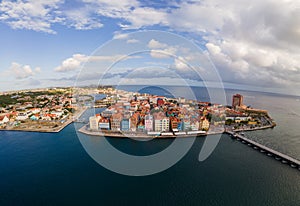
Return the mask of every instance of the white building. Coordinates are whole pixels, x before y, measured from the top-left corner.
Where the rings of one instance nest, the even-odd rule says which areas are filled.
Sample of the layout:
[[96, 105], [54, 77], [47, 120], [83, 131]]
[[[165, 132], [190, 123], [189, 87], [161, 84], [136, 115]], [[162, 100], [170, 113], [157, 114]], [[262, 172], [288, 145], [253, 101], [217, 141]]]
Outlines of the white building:
[[169, 131], [169, 118], [166, 117], [162, 119], [156, 119], [155, 121], [155, 125], [154, 123], [155, 130], [156, 132]]
[[99, 127], [98, 122], [98, 118], [95, 116], [93, 116], [89, 118], [90, 129], [93, 130], [98, 130], [98, 125]]
[[16, 120], [20, 121], [24, 121], [24, 120], [28, 119], [28, 117], [27, 113], [23, 112], [25, 113], [21, 112], [17, 115]]
[[9, 122], [9, 118], [5, 115], [4, 116], [0, 116], [0, 125], [4, 124], [8, 122]]

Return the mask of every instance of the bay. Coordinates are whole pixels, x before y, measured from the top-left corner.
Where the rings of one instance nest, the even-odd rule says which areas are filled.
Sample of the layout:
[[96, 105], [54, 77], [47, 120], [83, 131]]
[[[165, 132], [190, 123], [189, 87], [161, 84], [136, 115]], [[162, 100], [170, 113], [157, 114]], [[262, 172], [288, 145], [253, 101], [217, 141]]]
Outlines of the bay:
[[[140, 177], [125, 176], [107, 170], [92, 159], [83, 148], [78, 138], [73, 123], [59, 133], [45, 133], [0, 131], [0, 205], [271, 205], [299, 205], [300, 197], [300, 171], [282, 163], [232, 139], [226, 135], [223, 135], [220, 142], [209, 158], [203, 162], [198, 162], [198, 156], [206, 138], [217, 138], [213, 136], [197, 138], [189, 152], [176, 164], [167, 170], [153, 175]], [[296, 158], [300, 159], [300, 146], [298, 128], [300, 119], [299, 114], [299, 101], [297, 97], [257, 92], [226, 90], [226, 95], [229, 103], [233, 93], [243, 93], [245, 103], [257, 108], [267, 109], [277, 123], [277, 128], [245, 133], [248, 137]], [[118, 148], [123, 152], [146, 155], [154, 153], [168, 147], [174, 140], [156, 140], [140, 143], [130, 139], [109, 139], [110, 143]], [[209, 97], [203, 88], [193, 88], [196, 97], [208, 101]], [[162, 89], [145, 88], [155, 93], [166, 93]], [[86, 113], [87, 117], [95, 112], [90, 110]], [[184, 88], [172, 88], [183, 92]], [[135, 90], [134, 86], [126, 90]], [[172, 90], [171, 86], [169, 92], [172, 96]]]

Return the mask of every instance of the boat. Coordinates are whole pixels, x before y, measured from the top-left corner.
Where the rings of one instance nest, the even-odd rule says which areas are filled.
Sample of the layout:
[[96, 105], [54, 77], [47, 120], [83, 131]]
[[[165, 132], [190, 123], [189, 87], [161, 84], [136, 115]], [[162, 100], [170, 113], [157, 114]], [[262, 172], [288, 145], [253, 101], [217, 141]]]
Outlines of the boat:
[[249, 143], [248, 142], [248, 146], [251, 147], [253, 145]]
[[280, 159], [281, 161], [281, 158], [277, 156], [274, 158], [279, 161]]
[[242, 143], [245, 144], [246, 143], [243, 139]]
[[266, 154], [271, 157], [272, 156], [274, 156], [270, 153]]
[[290, 166], [293, 168], [296, 168], [298, 166], [292, 163]]
[[284, 164], [288, 163], [287, 162], [287, 161], [283, 159], [282, 162]]
[[255, 146], [253, 148], [256, 150], [259, 148]]
[[246, 134], [243, 132], [238, 133], [243, 136]]
[[261, 153], [265, 153], [265, 151], [264, 150], [260, 150]]

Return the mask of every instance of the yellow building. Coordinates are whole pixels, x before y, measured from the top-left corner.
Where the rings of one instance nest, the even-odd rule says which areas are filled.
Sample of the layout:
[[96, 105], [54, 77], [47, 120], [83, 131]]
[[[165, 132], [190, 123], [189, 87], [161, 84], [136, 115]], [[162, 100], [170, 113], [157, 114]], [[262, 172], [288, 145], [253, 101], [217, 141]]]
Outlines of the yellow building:
[[201, 120], [201, 125], [200, 123], [201, 127], [200, 125], [201, 130], [208, 131], [210, 126], [210, 125], [209, 121], [205, 118]]

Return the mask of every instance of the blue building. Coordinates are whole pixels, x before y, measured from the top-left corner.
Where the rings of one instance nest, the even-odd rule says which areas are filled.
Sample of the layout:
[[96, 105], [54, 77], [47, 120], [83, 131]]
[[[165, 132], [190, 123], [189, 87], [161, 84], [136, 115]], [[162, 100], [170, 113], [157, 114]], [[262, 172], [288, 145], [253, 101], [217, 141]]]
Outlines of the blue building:
[[180, 131], [184, 130], [183, 129], [183, 121], [182, 121], [178, 122], [177, 130], [178, 129]]
[[124, 131], [129, 131], [130, 127], [130, 120], [128, 119], [122, 119], [121, 124], [121, 130]]

